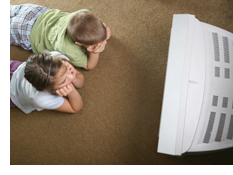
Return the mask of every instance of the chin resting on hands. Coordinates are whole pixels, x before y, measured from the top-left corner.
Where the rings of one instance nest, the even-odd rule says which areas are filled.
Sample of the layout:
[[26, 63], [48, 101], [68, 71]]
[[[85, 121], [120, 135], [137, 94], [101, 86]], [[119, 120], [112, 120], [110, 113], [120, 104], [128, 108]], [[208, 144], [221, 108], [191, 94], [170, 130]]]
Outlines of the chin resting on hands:
[[74, 88], [74, 87], [72, 83], [71, 83], [67, 85], [59, 89], [58, 89], [55, 91], [57, 95], [62, 96], [60, 97], [65, 96], [66, 96], [75, 89]]
[[107, 42], [105, 39], [104, 41], [98, 44], [94, 47], [88, 47], [87, 50], [88, 51], [92, 53], [99, 53], [104, 51], [105, 47], [105, 46], [107, 43]]

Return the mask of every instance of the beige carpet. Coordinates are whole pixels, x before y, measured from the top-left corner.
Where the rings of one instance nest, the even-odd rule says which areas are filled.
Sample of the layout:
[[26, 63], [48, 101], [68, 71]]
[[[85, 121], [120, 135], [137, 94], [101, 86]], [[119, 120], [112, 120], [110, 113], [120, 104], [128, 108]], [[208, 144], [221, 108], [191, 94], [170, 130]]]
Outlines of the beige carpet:
[[[188, 164], [233, 164], [233, 149], [202, 155], [192, 155], [179, 158], [157, 153], [158, 135], [163, 94], [170, 36], [173, 14], [193, 14], [199, 20], [233, 32], [233, 0], [227, 0], [103, 0], [96, 1], [90, 0], [56, 0], [52, 1], [46, 0], [10, 0], [11, 4], [33, 3], [68, 12], [72, 12], [82, 8], [89, 9], [112, 29], [112, 36], [107, 45], [105, 51], [101, 53], [99, 62], [96, 68], [91, 71], [79, 70], [85, 75], [85, 86], [79, 91], [84, 101], [84, 109], [76, 114], [68, 114], [51, 111], [33, 112], [27, 115], [16, 108], [10, 109], [10, 165], [59, 165], [63, 164], [78, 165], [104, 165], [108, 164], [117, 165], [137, 165], [144, 164], [148, 165], [167, 164], [173, 165]], [[25, 61], [32, 52], [16, 46], [10, 46], [10, 60], [16, 60]]]

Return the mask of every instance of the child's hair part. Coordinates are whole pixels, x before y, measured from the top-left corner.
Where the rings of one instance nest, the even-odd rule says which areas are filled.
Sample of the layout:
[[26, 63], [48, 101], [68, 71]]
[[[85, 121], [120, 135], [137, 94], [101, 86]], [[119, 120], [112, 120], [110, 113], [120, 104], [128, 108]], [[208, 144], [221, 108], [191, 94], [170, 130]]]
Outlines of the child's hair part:
[[82, 12], [77, 12], [76, 14], [72, 16], [68, 23], [68, 24], [67, 28], [70, 35], [75, 42], [78, 42], [84, 45], [91, 45], [96, 44], [105, 40], [107, 34], [106, 29], [102, 22], [93, 14], [87, 11], [80, 11]]
[[[29, 57], [26, 63], [25, 69], [24, 72], [24, 76], [38, 91], [42, 91], [46, 89], [46, 91], [53, 93], [54, 93], [54, 88], [57, 82], [57, 78], [64, 74], [65, 70], [64, 73], [59, 75], [58, 73], [63, 65], [66, 71], [66, 66], [62, 63], [63, 59], [58, 57], [53, 57], [51, 58], [50, 54], [42, 53], [39, 54], [34, 54]], [[47, 86], [45, 87], [49, 71], [50, 68], [50, 75], [48, 81]], [[50, 63], [52, 60], [51, 69], [50, 67]]]

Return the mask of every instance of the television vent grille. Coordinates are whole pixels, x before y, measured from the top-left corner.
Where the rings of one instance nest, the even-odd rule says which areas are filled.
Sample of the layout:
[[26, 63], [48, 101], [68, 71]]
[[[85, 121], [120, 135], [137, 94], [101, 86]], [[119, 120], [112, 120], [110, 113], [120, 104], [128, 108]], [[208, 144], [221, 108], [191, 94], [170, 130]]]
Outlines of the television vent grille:
[[225, 108], [227, 108], [228, 104], [228, 98], [227, 97], [223, 97], [222, 107]]
[[218, 96], [213, 96], [212, 106], [217, 106], [218, 102]]
[[233, 115], [231, 115], [231, 119], [230, 120], [228, 132], [227, 137], [227, 139], [233, 139]]
[[213, 127], [216, 114], [216, 112], [211, 112], [210, 115], [207, 128], [203, 142], [204, 143], [209, 143], [211, 135], [211, 134]]
[[220, 67], [215, 67], [215, 77], [220, 77]]
[[226, 114], [222, 113], [220, 117], [220, 119], [217, 132], [215, 140], [216, 142], [220, 142], [221, 140], [224, 127], [226, 116]]
[[230, 69], [229, 68], [225, 68], [225, 77], [226, 79], [230, 79]]
[[218, 34], [213, 32], [212, 35], [213, 39], [214, 51], [215, 61], [220, 61], [219, 45], [218, 36]]
[[224, 57], [225, 63], [229, 63], [229, 51], [228, 38], [223, 36], [222, 38], [223, 38], [224, 53]]

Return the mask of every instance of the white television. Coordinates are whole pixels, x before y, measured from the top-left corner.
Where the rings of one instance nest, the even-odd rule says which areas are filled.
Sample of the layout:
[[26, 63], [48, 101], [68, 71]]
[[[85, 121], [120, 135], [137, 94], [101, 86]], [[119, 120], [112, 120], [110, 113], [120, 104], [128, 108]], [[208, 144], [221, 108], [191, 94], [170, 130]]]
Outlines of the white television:
[[159, 132], [158, 153], [160, 153], [177, 156], [181, 156], [186, 153], [196, 153], [220, 150], [233, 147], [233, 34], [218, 27], [201, 22], [193, 15], [185, 14], [174, 14], [171, 32], [168, 58], [165, 83], [163, 100], [160, 124]]

